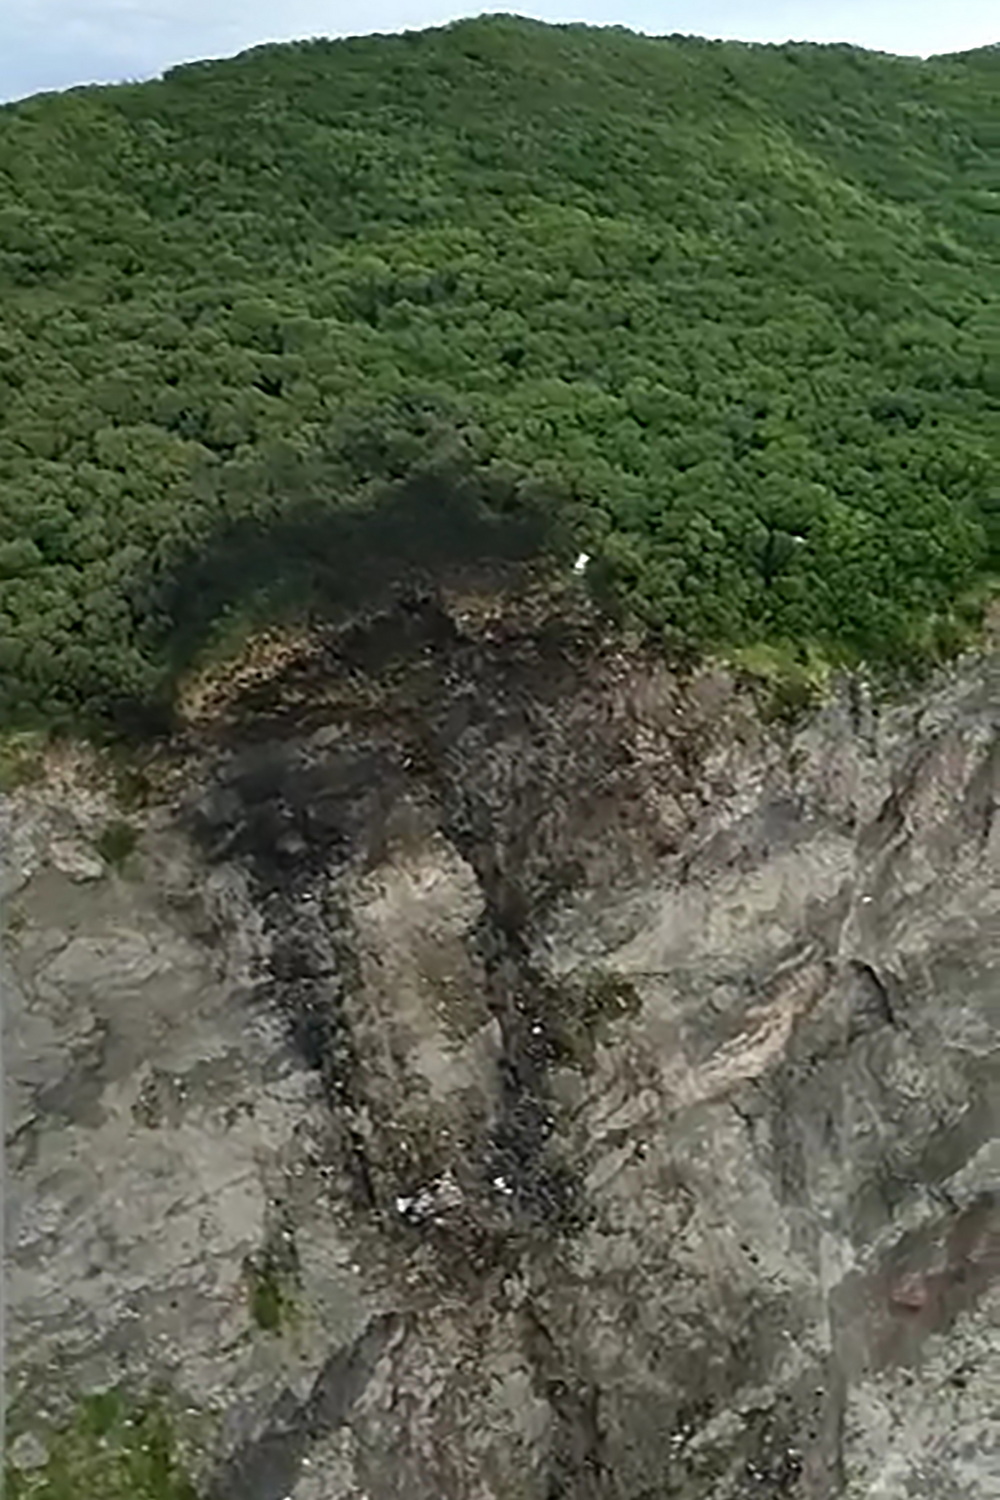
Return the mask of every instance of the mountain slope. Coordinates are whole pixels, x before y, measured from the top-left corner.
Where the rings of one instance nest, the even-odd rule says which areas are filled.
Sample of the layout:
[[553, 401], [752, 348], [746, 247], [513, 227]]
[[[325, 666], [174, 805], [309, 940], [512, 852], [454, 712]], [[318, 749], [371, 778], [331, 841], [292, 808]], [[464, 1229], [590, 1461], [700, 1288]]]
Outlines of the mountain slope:
[[[997, 485], [1000, 66], [997, 49], [920, 63], [836, 47], [713, 44], [490, 17], [423, 34], [261, 48], [233, 60], [181, 68], [155, 83], [42, 97], [0, 110], [0, 709], [8, 719], [69, 718], [169, 696], [172, 675], [223, 619], [311, 606], [343, 591], [336, 516], [412, 497], [417, 528], [427, 495], [476, 511], [470, 547], [522, 512], [553, 519], [601, 561], [595, 573], [631, 613], [680, 643], [817, 642], [829, 651], [906, 654], [948, 635], [955, 605], [988, 567]], [[384, 526], [372, 532], [397, 568], [410, 554]]]

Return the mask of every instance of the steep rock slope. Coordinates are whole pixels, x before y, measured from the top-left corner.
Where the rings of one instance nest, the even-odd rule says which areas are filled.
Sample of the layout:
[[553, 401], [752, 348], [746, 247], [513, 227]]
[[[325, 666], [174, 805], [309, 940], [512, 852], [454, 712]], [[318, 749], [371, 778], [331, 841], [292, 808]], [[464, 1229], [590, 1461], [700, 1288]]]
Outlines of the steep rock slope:
[[735, 1500], [739, 1497], [982, 1497], [1000, 1489], [998, 1156], [998, 664], [978, 659], [909, 706], [881, 711], [856, 687], [799, 729], [767, 724], [722, 673], [681, 679], [580, 616], [427, 597], [309, 646], [190, 728], [142, 815], [139, 848], [116, 873], [94, 849], [113, 811], [100, 787], [68, 769], [6, 801], [9, 1346], [17, 1458], [38, 1464], [37, 1429], [88, 1388], [163, 1382], [189, 1416], [188, 1463], [210, 1500], [391, 1500], [407, 1497]]

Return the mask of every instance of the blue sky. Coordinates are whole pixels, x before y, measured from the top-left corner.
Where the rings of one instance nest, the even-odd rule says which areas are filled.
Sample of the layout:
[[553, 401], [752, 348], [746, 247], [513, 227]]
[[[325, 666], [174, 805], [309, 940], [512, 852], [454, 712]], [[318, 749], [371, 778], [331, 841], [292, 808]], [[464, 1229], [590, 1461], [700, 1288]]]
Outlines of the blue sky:
[[0, 0], [0, 99], [12, 99], [41, 90], [65, 88], [76, 83], [151, 77], [177, 62], [232, 53], [261, 42], [311, 36], [408, 29], [434, 25], [487, 9], [516, 12], [545, 20], [621, 24], [652, 34], [680, 32], [766, 41], [801, 40], [846, 41], [887, 51], [919, 55], [964, 49], [1000, 41], [999, 0], [658, 0], [540, 0], [536, 3], [461, 4], [461, 0], [363, 0], [236, 0]]

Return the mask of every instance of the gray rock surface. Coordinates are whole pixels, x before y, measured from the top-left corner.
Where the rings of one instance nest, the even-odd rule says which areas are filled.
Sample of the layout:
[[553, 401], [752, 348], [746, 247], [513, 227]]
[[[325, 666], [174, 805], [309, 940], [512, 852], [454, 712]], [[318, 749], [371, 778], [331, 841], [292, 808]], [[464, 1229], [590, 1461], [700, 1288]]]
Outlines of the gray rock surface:
[[[881, 710], [847, 690], [801, 728], [766, 724], [723, 672], [682, 679], [580, 620], [462, 617], [427, 603], [337, 637], [188, 742], [180, 769], [143, 815], [138, 851], [118, 873], [92, 853], [110, 804], [80, 778], [19, 793], [4, 805], [8, 1360], [12, 1423], [30, 1434], [67, 1412], [78, 1393], [121, 1381], [139, 1391], [163, 1381], [200, 1423], [189, 1461], [208, 1500], [751, 1500], [976, 1500], [1000, 1494], [1000, 882], [1000, 664], [970, 660], [906, 706]], [[262, 1267], [280, 1280], [287, 1316], [265, 1328], [251, 1314]]]

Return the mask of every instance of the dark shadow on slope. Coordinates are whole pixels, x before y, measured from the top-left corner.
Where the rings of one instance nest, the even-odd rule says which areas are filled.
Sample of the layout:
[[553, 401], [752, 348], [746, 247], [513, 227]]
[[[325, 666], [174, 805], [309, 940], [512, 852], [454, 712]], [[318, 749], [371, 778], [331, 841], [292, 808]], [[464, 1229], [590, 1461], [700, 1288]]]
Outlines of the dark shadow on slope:
[[139, 604], [140, 611], [157, 623], [147, 633], [147, 653], [164, 664], [159, 690], [151, 699], [119, 698], [111, 707], [111, 720], [122, 733], [143, 735], [169, 733], [173, 723], [173, 698], [177, 680], [227, 625], [257, 627], [278, 622], [317, 624], [346, 619], [353, 613], [383, 606], [402, 592], [455, 579], [484, 564], [517, 564], [567, 547], [558, 507], [537, 493], [528, 496], [515, 481], [497, 481], [490, 476], [422, 474], [387, 487], [379, 497], [336, 507], [328, 500], [308, 497], [269, 521], [247, 518], [233, 522], [155, 581]]
[[214, 1478], [209, 1489], [209, 1500], [284, 1500], [297, 1483], [303, 1461], [314, 1444], [336, 1431], [347, 1419], [365, 1389], [380, 1358], [399, 1326], [391, 1314], [375, 1318], [351, 1345], [336, 1349], [322, 1366], [305, 1398], [300, 1400], [288, 1389], [270, 1411], [261, 1432], [234, 1452]]

